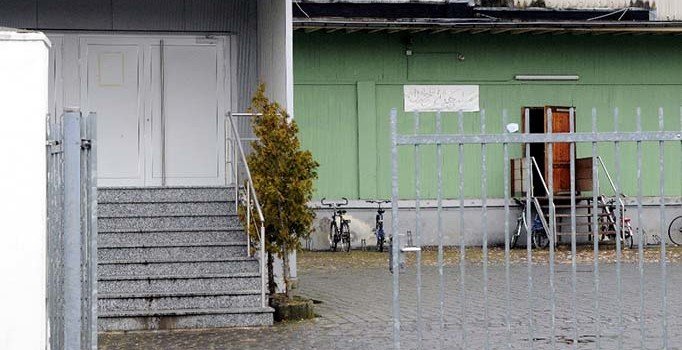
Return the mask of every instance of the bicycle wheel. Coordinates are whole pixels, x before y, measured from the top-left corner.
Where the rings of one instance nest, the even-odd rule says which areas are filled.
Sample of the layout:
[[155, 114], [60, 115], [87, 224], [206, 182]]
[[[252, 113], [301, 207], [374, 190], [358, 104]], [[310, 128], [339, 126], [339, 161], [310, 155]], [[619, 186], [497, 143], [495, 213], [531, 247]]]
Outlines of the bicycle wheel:
[[678, 245], [682, 245], [682, 216], [679, 216], [672, 220], [672, 221], [669, 226], [668, 230], [668, 234], [670, 239], [673, 244]]
[[522, 231], [522, 230], [526, 230], [523, 224], [523, 220], [519, 219], [517, 221], [517, 225], [516, 229], [512, 234], [510, 238], [510, 249], [511, 249], [515, 248], [518, 242], [518, 240]]
[[330, 249], [332, 252], [336, 251], [338, 242], [338, 238], [339, 234], [338, 232], [338, 228], [335, 222], [333, 222], [330, 226], [329, 239]]
[[542, 249], [547, 248], [549, 245], [550, 241], [548, 236], [544, 230], [540, 231], [533, 232], [532, 237], [533, 244], [535, 248]]
[[342, 245], [342, 250], [345, 250], [346, 252], [350, 252], [350, 246], [351, 248], [350, 239], [350, 230], [348, 224], [344, 222], [342, 225], [341, 233]]

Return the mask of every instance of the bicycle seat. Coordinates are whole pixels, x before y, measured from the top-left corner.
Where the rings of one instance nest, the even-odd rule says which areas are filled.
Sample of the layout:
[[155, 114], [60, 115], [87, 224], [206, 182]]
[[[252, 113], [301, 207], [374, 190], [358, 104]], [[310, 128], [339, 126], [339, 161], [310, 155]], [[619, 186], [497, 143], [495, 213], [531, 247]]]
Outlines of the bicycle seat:
[[345, 210], [339, 210], [338, 213], [342, 215], [346, 214], [348, 212]]

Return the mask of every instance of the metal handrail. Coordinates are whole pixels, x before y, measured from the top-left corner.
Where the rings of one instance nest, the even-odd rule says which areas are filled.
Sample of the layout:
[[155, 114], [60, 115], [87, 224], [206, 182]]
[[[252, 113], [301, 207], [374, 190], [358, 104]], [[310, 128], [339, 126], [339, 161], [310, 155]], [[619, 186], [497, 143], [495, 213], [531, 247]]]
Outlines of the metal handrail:
[[[535, 157], [531, 157], [532, 162], [534, 166], [534, 167], [538, 173], [539, 176], [542, 184], [547, 194], [549, 195], [550, 192], [542, 174], [542, 173], [536, 160]], [[531, 187], [530, 191], [534, 198], [534, 191], [532, 187]], [[532, 177], [531, 180], [532, 182]]]
[[[541, 172], [538, 164], [535, 157], [530, 157], [533, 165], [538, 174], [546, 194], [549, 196], [550, 192], [548, 187]], [[542, 213], [541, 207], [538, 200], [534, 194], [533, 178], [531, 175], [531, 187], [529, 190], [532, 198], [533, 198], [536, 209], [538, 212]], [[556, 236], [554, 231], [550, 229], [548, 224], [543, 215], [541, 215], [541, 221], [545, 230], [549, 236], [550, 232], [556, 242]], [[556, 214], [555, 213], [556, 209], [554, 205], [553, 201], [549, 201], [549, 208], [551, 217], [556, 218]], [[557, 227], [555, 222], [554, 222], [553, 228]]]
[[[234, 166], [235, 186], [237, 192], [238, 190], [237, 173], [238, 167], [236, 166], [240, 160], [244, 167], [246, 178], [246, 185], [247, 201], [246, 205], [247, 215], [247, 237], [250, 236], [251, 200], [253, 201], [257, 215], [257, 219], [260, 223], [259, 234], [259, 250], [261, 282], [261, 306], [266, 308], [267, 304], [265, 298], [266, 283], [265, 262], [265, 221], [254, 185], [249, 166], [248, 165], [240, 136], [233, 118], [233, 116], [256, 116], [260, 114], [252, 113], [233, 113], [229, 112], [225, 114], [229, 120], [232, 132], [234, 143], [236, 143], [239, 155], [232, 160]], [[248, 240], [247, 253], [250, 257], [250, 240]], [[235, 201], [238, 206], [238, 194]]]
[[618, 201], [620, 205], [620, 212], [621, 230], [625, 220], [624, 213], [625, 215], [625, 204], [623, 200], [622, 201], [623, 194], [618, 191], [612, 178], [601, 156], [596, 156], [596, 157], [600, 164], [608, 180], [611, 187], [614, 192], [614, 194]]

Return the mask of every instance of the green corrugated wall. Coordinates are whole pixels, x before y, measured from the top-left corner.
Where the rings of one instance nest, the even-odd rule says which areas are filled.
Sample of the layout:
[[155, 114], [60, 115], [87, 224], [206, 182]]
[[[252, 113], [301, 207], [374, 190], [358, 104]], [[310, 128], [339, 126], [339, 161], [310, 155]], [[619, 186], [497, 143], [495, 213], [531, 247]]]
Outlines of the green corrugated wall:
[[[296, 32], [294, 37], [295, 117], [300, 127], [303, 145], [312, 151], [320, 166], [315, 197], [368, 199], [390, 197], [389, 111], [393, 106], [402, 111], [403, 101], [402, 93], [404, 84], [480, 84], [480, 105], [487, 113], [487, 132], [502, 132], [502, 109], [508, 109], [510, 121], [520, 121], [523, 106], [576, 106], [576, 131], [591, 131], [591, 108], [598, 109], [598, 128], [603, 131], [613, 131], [613, 108], [620, 108], [619, 131], [635, 130], [635, 107], [642, 107], [644, 130], [658, 130], [657, 108], [662, 106], [666, 113], [665, 126], [667, 130], [680, 130], [680, 107], [682, 103], [682, 38], [676, 36], [502, 35], [403, 34], [325, 33], [320, 31], [311, 33]], [[665, 147], [665, 195], [682, 196], [682, 146], [672, 142]], [[481, 147], [469, 144], [465, 152], [465, 197], [477, 198], [481, 191]], [[645, 195], [659, 195], [658, 145], [644, 144], [643, 182]], [[488, 145], [488, 192], [491, 197], [503, 197], [502, 145]], [[446, 198], [458, 198], [457, 146], [445, 146], [444, 151], [444, 193]], [[436, 197], [436, 162], [434, 147], [423, 146], [422, 155], [422, 193], [425, 198]], [[636, 195], [636, 161], [635, 144], [622, 144], [622, 183], [625, 194]], [[402, 198], [413, 198], [414, 169], [412, 149], [403, 147], [400, 151], [400, 189]], [[576, 74], [581, 77], [578, 83], [522, 83], [512, 79], [519, 74]], [[615, 172], [614, 145], [604, 143], [599, 150], [611, 172]], [[480, 133], [480, 117], [478, 113], [466, 113], [465, 132]], [[400, 133], [411, 133], [413, 126], [412, 114], [400, 112]], [[434, 114], [422, 114], [422, 133], [435, 131]], [[444, 132], [456, 132], [456, 114], [443, 115]], [[591, 145], [581, 143], [577, 150], [578, 157], [590, 157]], [[521, 155], [520, 145], [510, 145], [512, 158]], [[407, 44], [413, 55], [406, 55]]]

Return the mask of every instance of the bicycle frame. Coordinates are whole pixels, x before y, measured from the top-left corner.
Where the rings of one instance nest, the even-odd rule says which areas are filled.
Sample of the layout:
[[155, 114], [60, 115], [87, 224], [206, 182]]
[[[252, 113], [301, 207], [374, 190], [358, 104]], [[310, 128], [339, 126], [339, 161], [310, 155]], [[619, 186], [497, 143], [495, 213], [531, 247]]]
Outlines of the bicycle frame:
[[385, 239], [384, 225], [384, 220], [383, 215], [386, 211], [380, 206], [384, 203], [390, 203], [390, 200], [369, 200], [365, 202], [379, 205], [377, 209], [377, 214], [375, 217], [375, 224], [374, 233], [377, 240], [377, 250], [383, 250], [383, 246]]
[[[321, 204], [328, 207], [332, 209], [331, 222], [331, 226], [335, 228], [334, 232], [330, 232], [329, 242], [333, 250], [335, 249], [335, 244], [342, 240], [342, 238], [344, 223], [348, 224], [349, 220], [344, 219], [345, 210], [341, 210], [340, 207], [348, 204], [348, 198], [343, 197], [344, 202], [325, 202], [326, 198], [321, 198]], [[348, 245], [350, 246], [350, 241], [348, 241]]]

